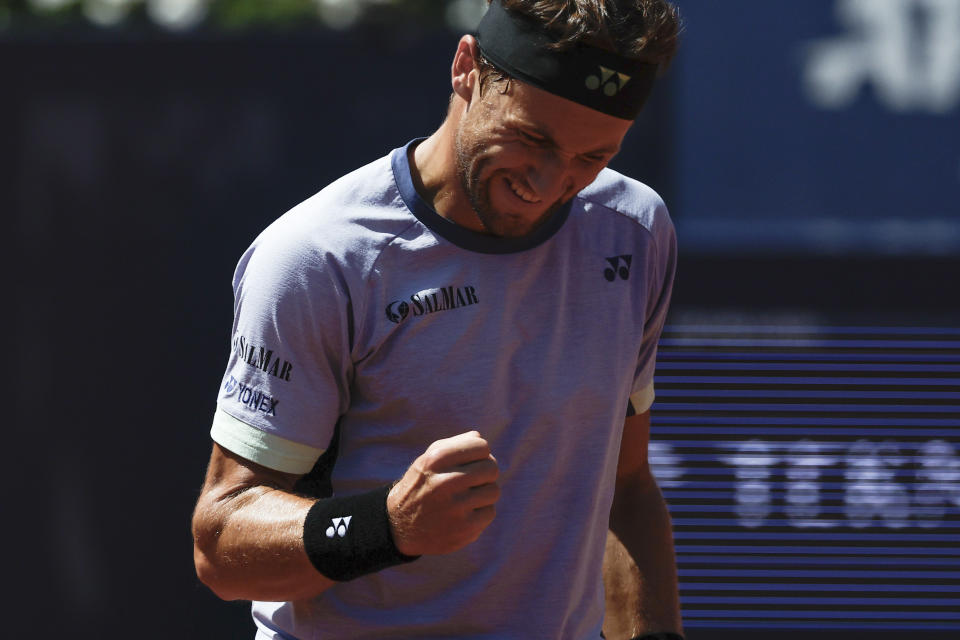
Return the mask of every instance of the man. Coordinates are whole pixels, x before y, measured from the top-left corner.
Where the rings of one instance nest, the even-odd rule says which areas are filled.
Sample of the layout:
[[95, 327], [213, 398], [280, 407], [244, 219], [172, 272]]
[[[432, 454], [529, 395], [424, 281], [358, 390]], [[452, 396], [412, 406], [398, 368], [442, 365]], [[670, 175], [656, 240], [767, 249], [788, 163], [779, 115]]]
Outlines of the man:
[[668, 306], [676, 254], [672, 223], [660, 198], [646, 186], [606, 169], [652, 86], [654, 76], [672, 57], [678, 30], [676, 11], [664, 0], [494, 0], [475, 37], [463, 36], [453, 59], [449, 114], [438, 131], [340, 179], [269, 226], [242, 257], [236, 273], [233, 347], [212, 428], [213, 454], [193, 519], [197, 574], [220, 598], [252, 600], [258, 638], [600, 638], [678, 638], [681, 631], [670, 520], [646, 460], [655, 350]]

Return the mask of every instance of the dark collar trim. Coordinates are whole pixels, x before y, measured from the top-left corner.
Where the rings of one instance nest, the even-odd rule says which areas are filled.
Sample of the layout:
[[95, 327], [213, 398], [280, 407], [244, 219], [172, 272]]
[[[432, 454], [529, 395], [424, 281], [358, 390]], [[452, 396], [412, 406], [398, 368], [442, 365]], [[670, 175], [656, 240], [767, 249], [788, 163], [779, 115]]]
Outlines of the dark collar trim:
[[461, 226], [441, 216], [421, 197], [414, 187], [409, 164], [409, 150], [425, 138], [418, 138], [392, 152], [391, 161], [394, 177], [404, 204], [419, 221], [438, 235], [460, 247], [475, 252], [491, 254], [504, 254], [520, 252], [536, 247], [548, 240], [559, 231], [569, 215], [573, 201], [564, 204], [546, 221], [529, 235], [513, 238], [505, 238], [479, 233]]

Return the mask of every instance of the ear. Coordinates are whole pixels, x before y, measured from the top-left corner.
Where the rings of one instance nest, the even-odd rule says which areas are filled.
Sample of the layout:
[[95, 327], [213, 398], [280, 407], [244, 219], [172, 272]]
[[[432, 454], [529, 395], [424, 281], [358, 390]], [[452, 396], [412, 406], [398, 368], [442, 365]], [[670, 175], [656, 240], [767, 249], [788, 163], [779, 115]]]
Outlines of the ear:
[[451, 82], [453, 91], [468, 104], [472, 101], [474, 89], [478, 86], [478, 72], [476, 62], [479, 53], [479, 49], [476, 39], [470, 35], [464, 35], [459, 41], [451, 69]]

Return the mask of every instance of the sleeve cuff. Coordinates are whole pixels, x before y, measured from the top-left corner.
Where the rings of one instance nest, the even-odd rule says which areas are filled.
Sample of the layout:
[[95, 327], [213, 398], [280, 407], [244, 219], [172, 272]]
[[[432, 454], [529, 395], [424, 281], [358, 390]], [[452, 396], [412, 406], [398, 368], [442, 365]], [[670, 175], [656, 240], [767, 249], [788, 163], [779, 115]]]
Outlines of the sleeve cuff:
[[644, 413], [650, 409], [655, 399], [654, 386], [652, 381], [647, 386], [637, 391], [630, 395], [630, 401], [636, 414]]
[[218, 408], [215, 413], [210, 435], [215, 442], [233, 453], [262, 466], [282, 472], [302, 475], [310, 471], [324, 450], [297, 443], [254, 427], [232, 416]]

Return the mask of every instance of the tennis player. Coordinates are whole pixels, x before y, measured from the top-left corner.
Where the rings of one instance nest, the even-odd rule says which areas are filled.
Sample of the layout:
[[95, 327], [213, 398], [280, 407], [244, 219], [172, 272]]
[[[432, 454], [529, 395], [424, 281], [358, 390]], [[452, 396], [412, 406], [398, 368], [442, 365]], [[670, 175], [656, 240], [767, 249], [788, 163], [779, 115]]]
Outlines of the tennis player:
[[677, 10], [665, 0], [493, 0], [475, 35], [460, 38], [450, 72], [452, 94], [446, 120], [430, 137], [411, 141], [335, 182], [270, 224], [243, 255], [234, 276], [235, 308], [232, 344], [212, 426], [213, 452], [193, 520], [196, 573], [220, 598], [252, 600], [257, 638], [557, 638], [583, 640], [603, 637], [675, 640], [682, 634], [670, 518], [647, 459], [656, 347], [667, 313], [676, 262], [675, 232], [661, 197], [644, 184], [607, 168], [677, 46]]

